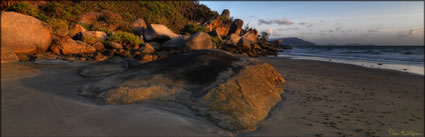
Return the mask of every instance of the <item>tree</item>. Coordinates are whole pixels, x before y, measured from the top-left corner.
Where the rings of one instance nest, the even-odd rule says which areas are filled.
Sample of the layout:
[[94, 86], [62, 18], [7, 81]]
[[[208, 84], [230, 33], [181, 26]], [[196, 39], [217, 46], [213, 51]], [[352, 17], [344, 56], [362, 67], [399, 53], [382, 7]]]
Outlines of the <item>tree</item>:
[[263, 42], [267, 41], [267, 40], [269, 36], [270, 35], [266, 32], [261, 32], [259, 39], [259, 40]]

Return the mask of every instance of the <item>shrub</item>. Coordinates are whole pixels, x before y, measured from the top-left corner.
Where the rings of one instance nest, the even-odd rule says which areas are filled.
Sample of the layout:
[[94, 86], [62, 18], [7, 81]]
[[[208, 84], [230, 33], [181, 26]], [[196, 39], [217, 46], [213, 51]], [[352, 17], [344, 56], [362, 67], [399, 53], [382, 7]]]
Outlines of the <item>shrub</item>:
[[23, 2], [19, 3], [14, 4], [7, 9], [7, 11], [13, 11], [28, 15], [32, 16], [39, 19], [43, 21], [45, 21], [47, 20], [47, 16], [40, 12], [38, 8], [30, 4]]
[[143, 43], [143, 41], [137, 36], [133, 34], [128, 32], [119, 31], [115, 32], [112, 36], [108, 37], [108, 40], [106, 41], [112, 42], [110, 41], [115, 42], [122, 44], [133, 45], [137, 45], [141, 43]]
[[222, 40], [217, 36], [211, 36], [211, 38], [212, 42], [216, 44], [218, 46], [223, 46], [224, 45], [224, 41]]
[[55, 18], [51, 18], [47, 20], [47, 24], [48, 22], [49, 26], [50, 24], [53, 30], [53, 33], [58, 36], [63, 37], [67, 36], [69, 31], [68, 28], [68, 23], [66, 21], [59, 19]]
[[208, 27], [199, 25], [197, 24], [187, 24], [182, 31], [182, 33], [186, 33], [193, 34], [199, 32], [206, 32], [208, 31]]
[[85, 36], [87, 37], [83, 37], [82, 41], [83, 41], [89, 44], [95, 44], [97, 41], [95, 37], [91, 37]]

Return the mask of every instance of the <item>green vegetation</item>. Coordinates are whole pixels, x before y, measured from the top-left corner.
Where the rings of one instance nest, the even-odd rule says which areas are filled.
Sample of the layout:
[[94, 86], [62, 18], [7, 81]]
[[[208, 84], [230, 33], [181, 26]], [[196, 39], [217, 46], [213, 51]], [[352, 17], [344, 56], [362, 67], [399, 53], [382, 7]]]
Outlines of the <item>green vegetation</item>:
[[199, 25], [197, 24], [188, 24], [186, 25], [185, 25], [182, 31], [182, 33], [185, 33], [194, 34], [198, 32], [208, 32], [208, 27]]
[[223, 46], [224, 45], [224, 41], [217, 36], [211, 36], [211, 38], [212, 42], [216, 44], [218, 46]]
[[87, 37], [83, 37], [82, 41], [83, 41], [89, 44], [95, 44], [97, 41], [95, 37], [91, 37], [85, 36]]
[[67, 36], [69, 31], [68, 30], [68, 23], [66, 21], [59, 19], [55, 18], [51, 18], [47, 20], [47, 23], [50, 24], [51, 27], [52, 25], [53, 33], [54, 34], [60, 37], [64, 37]]
[[8, 11], [13, 11], [28, 15], [35, 17], [41, 20], [45, 21], [47, 20], [47, 16], [40, 12], [38, 8], [25, 2], [21, 2], [23, 3], [17, 3], [10, 6], [7, 10]]
[[137, 45], [144, 42], [142, 41], [144, 40], [140, 40], [140, 38], [132, 33], [120, 31], [116, 31], [118, 32], [114, 32], [114, 34], [112, 36], [108, 37], [107, 41], [116, 42], [122, 44], [133, 45]]

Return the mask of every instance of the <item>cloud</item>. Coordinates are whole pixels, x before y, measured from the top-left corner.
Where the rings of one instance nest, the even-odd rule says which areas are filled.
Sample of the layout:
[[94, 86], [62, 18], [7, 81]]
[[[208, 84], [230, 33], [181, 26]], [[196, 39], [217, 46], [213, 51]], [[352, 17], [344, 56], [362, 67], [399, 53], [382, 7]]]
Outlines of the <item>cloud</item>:
[[414, 37], [424, 33], [424, 28], [419, 28], [417, 29], [412, 29], [405, 31], [399, 32], [397, 36], [402, 37]]
[[267, 31], [269, 34], [273, 34], [273, 29], [270, 29]]
[[285, 18], [282, 19], [277, 19], [271, 20], [259, 19], [258, 22], [259, 25], [264, 24], [270, 25], [270, 24], [285, 25], [291, 25], [295, 23]]
[[259, 25], [263, 24], [267, 24], [268, 25], [273, 24], [273, 22], [274, 21], [270, 20], [269, 21], [262, 19], [257, 20], [260, 22], [258, 23]]
[[343, 28], [341, 27], [336, 27], [335, 30], [337, 31], [339, 31]]
[[294, 28], [280, 28], [276, 30], [280, 31], [284, 31], [295, 30], [299, 30], [299, 28], [292, 27]]
[[305, 22], [301, 22], [297, 24], [301, 25], [307, 25], [307, 23]]
[[306, 27], [312, 27], [313, 25], [314, 24], [310, 24], [306, 25]]
[[368, 32], [379, 32], [379, 30], [377, 29], [372, 29], [368, 30]]

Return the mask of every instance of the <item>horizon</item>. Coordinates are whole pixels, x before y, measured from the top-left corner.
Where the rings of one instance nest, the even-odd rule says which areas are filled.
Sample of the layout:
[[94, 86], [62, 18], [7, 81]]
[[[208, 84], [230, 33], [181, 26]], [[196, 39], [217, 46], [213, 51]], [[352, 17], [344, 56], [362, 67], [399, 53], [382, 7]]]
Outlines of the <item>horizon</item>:
[[404, 46], [424, 46], [424, 1], [406, 2], [371, 2], [369, 1], [363, 2], [303, 2], [273, 1], [263, 2], [241, 1], [200, 1], [200, 3], [221, 14], [223, 9], [229, 9], [231, 17], [243, 19], [244, 23], [243, 27], [248, 26], [256, 29], [260, 32], [268, 32], [271, 38], [280, 38], [295, 37], [321, 45], [326, 45], [330, 44], [339, 45], [344, 45], [352, 43], [357, 43], [363, 45], [370, 45], [383, 46], [387, 45]]

